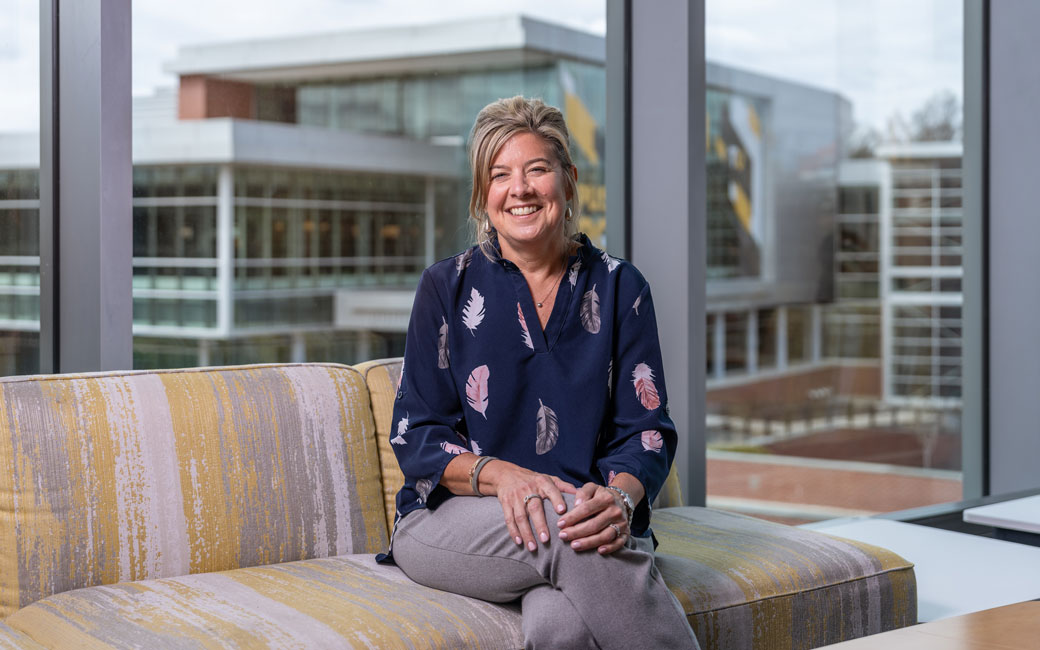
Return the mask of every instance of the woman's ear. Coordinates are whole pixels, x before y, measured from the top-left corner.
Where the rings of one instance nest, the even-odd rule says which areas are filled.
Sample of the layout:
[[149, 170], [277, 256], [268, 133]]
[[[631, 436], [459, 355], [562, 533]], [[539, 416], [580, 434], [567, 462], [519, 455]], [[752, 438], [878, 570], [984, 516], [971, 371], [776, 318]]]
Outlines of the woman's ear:
[[[573, 181], [574, 186], [578, 185], [577, 184], [578, 178], [578, 171], [576, 166], [571, 165], [568, 171]], [[566, 198], [569, 202], [573, 197], [573, 192], [571, 189], [572, 186], [568, 185], [567, 190], [567, 194]]]

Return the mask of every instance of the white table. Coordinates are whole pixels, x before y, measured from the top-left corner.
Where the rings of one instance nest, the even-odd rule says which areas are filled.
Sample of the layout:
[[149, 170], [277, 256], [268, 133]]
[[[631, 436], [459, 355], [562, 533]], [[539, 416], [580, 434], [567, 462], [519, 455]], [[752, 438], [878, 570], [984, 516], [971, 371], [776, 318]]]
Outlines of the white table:
[[802, 527], [887, 548], [914, 563], [918, 589], [918, 617], [921, 623], [988, 609], [1022, 601], [1040, 599], [1040, 548], [919, 525], [882, 519], [845, 518], [807, 524]]
[[[965, 522], [990, 526], [1000, 530], [1010, 530], [1040, 536], [1040, 494], [1028, 497], [1015, 499], [967, 509], [963, 511], [963, 518]], [[1040, 542], [1040, 537], [1036, 537], [1031, 543]]]

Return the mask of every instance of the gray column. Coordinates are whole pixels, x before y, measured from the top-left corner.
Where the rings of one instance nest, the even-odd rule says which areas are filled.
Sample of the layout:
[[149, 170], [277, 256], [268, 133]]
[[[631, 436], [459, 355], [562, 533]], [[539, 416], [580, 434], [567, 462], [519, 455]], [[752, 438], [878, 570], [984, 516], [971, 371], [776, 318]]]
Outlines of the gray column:
[[987, 315], [988, 354], [982, 374], [988, 376], [989, 440], [989, 490], [996, 493], [1040, 487], [1040, 471], [1036, 468], [1040, 452], [1040, 402], [1036, 395], [1040, 380], [1040, 352], [1036, 345], [1036, 331], [1040, 316], [1040, 295], [1031, 282], [1037, 271], [1037, 243], [1040, 239], [1040, 219], [1036, 219], [1036, 152], [1040, 150], [1040, 68], [1033, 63], [1040, 58], [1040, 43], [1035, 34], [1040, 21], [1040, 3], [1029, 0], [1003, 0], [987, 3], [989, 32], [986, 36], [988, 71], [987, 142], [984, 146], [983, 179], [986, 191], [983, 220], [988, 233], [988, 284], [982, 297]]
[[758, 310], [752, 309], [747, 312], [747, 328], [745, 340], [746, 348], [746, 370], [748, 375], [753, 375], [757, 373], [758, 369]]
[[776, 316], [775, 348], [776, 350], [776, 366], [778, 370], [782, 370], [786, 368], [788, 364], [787, 329], [788, 306], [777, 307]]
[[229, 338], [234, 325], [234, 281], [235, 267], [234, 230], [235, 215], [234, 196], [234, 173], [231, 165], [225, 164], [220, 166], [218, 173], [217, 194], [217, 253], [218, 257], [217, 268], [217, 327], [222, 337]]
[[436, 260], [435, 237], [436, 226], [435, 195], [435, 179], [432, 177], [427, 177], [425, 181], [424, 244], [425, 266], [431, 266]]
[[726, 338], [725, 312], [720, 312], [713, 315], [713, 377], [716, 379], [721, 379], [725, 377], [727, 364], [726, 363], [727, 345]]
[[[631, 258], [653, 285], [660, 337], [664, 352], [671, 413], [680, 435], [676, 464], [688, 504], [705, 504], [705, 364], [701, 356], [705, 348], [705, 132], [704, 1], [664, 0], [639, 4], [638, 11], [630, 11], [630, 76], [628, 80], [631, 103], [628, 118], [631, 140], [628, 159], [630, 184], [627, 190], [631, 204]], [[616, 70], [608, 70], [608, 85], [618, 79]], [[611, 121], [611, 129], [625, 127]]]
[[41, 0], [41, 369], [45, 372], [69, 372], [132, 368], [132, 274], [131, 59], [131, 0]]

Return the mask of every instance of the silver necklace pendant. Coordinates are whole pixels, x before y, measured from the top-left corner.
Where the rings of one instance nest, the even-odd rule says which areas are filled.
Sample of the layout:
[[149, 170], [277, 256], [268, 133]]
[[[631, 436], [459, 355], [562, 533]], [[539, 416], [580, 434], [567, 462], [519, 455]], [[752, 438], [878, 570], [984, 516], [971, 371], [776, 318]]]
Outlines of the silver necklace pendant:
[[538, 304], [537, 302], [537, 307], [540, 308], [543, 306], [543, 303], [539, 302]]

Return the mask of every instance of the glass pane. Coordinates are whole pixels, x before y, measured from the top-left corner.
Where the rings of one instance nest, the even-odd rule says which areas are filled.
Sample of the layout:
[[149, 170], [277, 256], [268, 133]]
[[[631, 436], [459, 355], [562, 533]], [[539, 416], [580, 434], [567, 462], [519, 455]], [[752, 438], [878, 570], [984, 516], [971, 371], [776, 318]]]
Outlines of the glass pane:
[[[493, 100], [519, 94], [537, 97], [562, 108], [568, 121], [580, 180], [581, 228], [602, 246], [605, 242], [604, 138], [605, 119], [605, 2], [555, 5], [540, 12], [517, 0], [497, 4], [495, 18], [468, 2], [321, 3], [321, 11], [272, 2], [243, 22], [239, 2], [187, 0], [174, 5], [156, 0], [134, 0], [133, 33], [134, 124], [134, 365], [139, 368], [295, 361], [355, 362], [401, 354], [414, 289], [424, 267], [469, 245], [467, 210], [470, 179], [463, 148], [477, 111]], [[490, 46], [488, 30], [523, 35]], [[549, 49], [535, 39], [548, 30], [559, 37]], [[223, 153], [209, 145], [222, 140], [236, 143]], [[520, 11], [543, 28], [521, 27]]]
[[961, 170], [962, 0], [854, 3], [835, 0], [766, 3], [707, 0], [707, 258], [709, 286], [708, 319], [708, 503], [789, 522], [904, 509], [960, 498], [962, 174]]
[[39, 2], [17, 2], [0, 10], [0, 76], [3, 80], [3, 91], [0, 95], [0, 376], [39, 373], [39, 113]]

